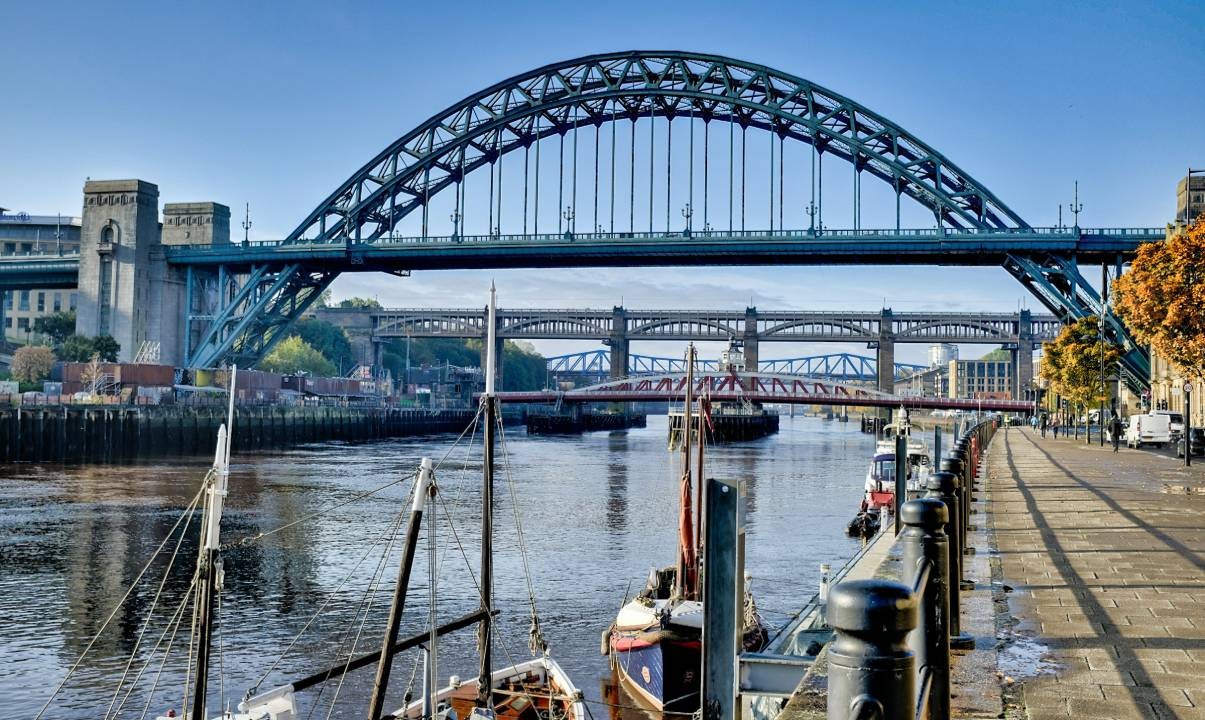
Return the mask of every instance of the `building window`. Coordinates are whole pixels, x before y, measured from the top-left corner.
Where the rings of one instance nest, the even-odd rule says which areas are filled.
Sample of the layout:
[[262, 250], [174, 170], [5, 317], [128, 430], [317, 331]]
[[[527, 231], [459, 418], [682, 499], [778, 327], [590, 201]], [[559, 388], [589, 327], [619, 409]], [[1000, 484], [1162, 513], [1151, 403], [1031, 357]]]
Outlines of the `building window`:
[[17, 324], [18, 330], [25, 331], [29, 331], [30, 328], [29, 319], [28, 317], [22, 317], [17, 319]]
[[53, 298], [53, 311], [57, 313], [62, 310], [62, 298], [60, 292], [55, 292]]
[[13, 320], [12, 317], [6, 317], [5, 320], [5, 326], [7, 329], [11, 329], [13, 324]]
[[45, 292], [38, 292], [37, 297], [37, 311], [41, 313], [41, 312], [45, 312]]
[[11, 311], [13, 308], [13, 292], [4, 292], [4, 306], [5, 310]]
[[69, 309], [73, 311], [76, 310], [77, 304], [77, 293], [72, 292], [69, 296]]
[[19, 299], [18, 310], [28, 312], [30, 309], [30, 290], [21, 290]]

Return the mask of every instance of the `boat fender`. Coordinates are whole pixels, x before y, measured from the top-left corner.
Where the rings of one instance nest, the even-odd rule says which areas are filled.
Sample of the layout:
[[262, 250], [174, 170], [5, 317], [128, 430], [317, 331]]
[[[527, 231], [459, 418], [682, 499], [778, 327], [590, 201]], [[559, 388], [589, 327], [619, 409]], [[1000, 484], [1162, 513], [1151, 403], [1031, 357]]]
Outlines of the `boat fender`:
[[601, 633], [600, 650], [600, 654], [604, 656], [609, 655], [610, 645], [610, 637], [614, 629], [615, 625], [613, 622], [608, 628]]

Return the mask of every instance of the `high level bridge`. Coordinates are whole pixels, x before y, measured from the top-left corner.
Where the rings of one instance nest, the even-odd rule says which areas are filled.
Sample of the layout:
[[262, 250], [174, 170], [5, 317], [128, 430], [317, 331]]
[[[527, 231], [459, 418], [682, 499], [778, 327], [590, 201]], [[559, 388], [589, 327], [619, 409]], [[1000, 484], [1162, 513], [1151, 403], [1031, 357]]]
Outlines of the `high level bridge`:
[[[377, 271], [398, 274], [434, 269], [700, 265], [916, 264], [1002, 266], [1035, 294], [1059, 320], [1105, 313], [1108, 336], [1124, 344], [1123, 370], [1133, 384], [1147, 381], [1149, 361], [1078, 269], [1083, 263], [1100, 265], [1116, 276], [1141, 242], [1164, 238], [1164, 228], [1035, 228], [968, 172], [915, 135], [854, 100], [786, 72], [738, 59], [688, 52], [634, 51], [595, 55], [539, 67], [471, 94], [398, 137], [335, 188], [284, 239], [238, 244], [229, 243], [229, 211], [191, 202], [158, 216], [158, 188], [142, 181], [91, 181], [86, 185], [79, 257], [9, 258], [0, 262], [0, 288], [79, 283], [78, 332], [112, 334], [130, 355], [146, 340], [161, 342], [164, 360], [195, 366], [255, 363], [341, 272]], [[878, 219], [879, 227], [864, 226], [863, 212]]]
[[[1032, 378], [1032, 355], [1037, 344], [1055, 338], [1062, 323], [1054, 315], [1033, 315], [1029, 312], [993, 313], [894, 312], [888, 308], [877, 312], [806, 311], [761, 310], [752, 306], [742, 311], [704, 310], [638, 310], [618, 307], [607, 309], [498, 309], [497, 341], [562, 339], [597, 340], [609, 346], [608, 371], [612, 378], [621, 378], [633, 372], [631, 341], [742, 341], [748, 367], [759, 367], [761, 343], [781, 342], [829, 342], [864, 343], [875, 350], [879, 390], [891, 393], [894, 384], [895, 348], [896, 343], [974, 343], [999, 345], [1010, 350], [1014, 370], [1013, 387], [1021, 390], [1028, 387]], [[362, 363], [379, 364], [381, 343], [397, 338], [442, 337], [484, 339], [487, 335], [485, 308], [453, 309], [322, 309], [316, 315], [343, 328], [359, 349]]]

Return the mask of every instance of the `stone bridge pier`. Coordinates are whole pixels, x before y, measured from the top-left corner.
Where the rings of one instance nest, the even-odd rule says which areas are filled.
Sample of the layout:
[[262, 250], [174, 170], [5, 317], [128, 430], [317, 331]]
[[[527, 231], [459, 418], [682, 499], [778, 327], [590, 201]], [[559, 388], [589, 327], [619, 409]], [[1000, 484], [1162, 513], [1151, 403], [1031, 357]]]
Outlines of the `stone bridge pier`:
[[870, 344], [876, 348], [877, 372], [878, 376], [877, 387], [882, 393], [894, 394], [894, 371], [895, 355], [894, 351], [895, 339], [892, 330], [893, 318], [891, 308], [882, 309], [879, 330], [879, 340]]
[[627, 376], [629, 363], [630, 349], [630, 341], [627, 336], [626, 311], [622, 306], [615, 306], [613, 310], [610, 337], [604, 340], [604, 344], [610, 347], [610, 367], [609, 378], [614, 379], [619, 379]]

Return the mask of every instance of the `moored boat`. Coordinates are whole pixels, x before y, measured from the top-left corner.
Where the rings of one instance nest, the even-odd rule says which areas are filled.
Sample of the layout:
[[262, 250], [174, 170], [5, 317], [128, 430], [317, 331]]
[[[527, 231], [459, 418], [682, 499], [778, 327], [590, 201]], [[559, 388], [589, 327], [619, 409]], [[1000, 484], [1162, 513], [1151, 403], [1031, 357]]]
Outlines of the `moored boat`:
[[[609, 655], [621, 682], [631, 695], [656, 712], [693, 713], [700, 707], [704, 605], [702, 601], [701, 578], [705, 569], [701, 558], [702, 505], [692, 497], [692, 487], [700, 487], [703, 478], [703, 454], [707, 435], [702, 426], [706, 423], [705, 414], [693, 412], [693, 368], [696, 354], [693, 345], [687, 351], [686, 396], [681, 415], [682, 474], [679, 489], [679, 522], [677, 565], [651, 571], [645, 587], [633, 600], [624, 601], [612, 626], [606, 632], [602, 650]], [[759, 650], [765, 643], [768, 635], [757, 611], [746, 574], [743, 643], [746, 650]], [[697, 440], [696, 467], [692, 467], [692, 448]], [[700, 486], [695, 486], [692, 481], [692, 473], [699, 478]], [[700, 402], [700, 409], [705, 410], [706, 402]]]

